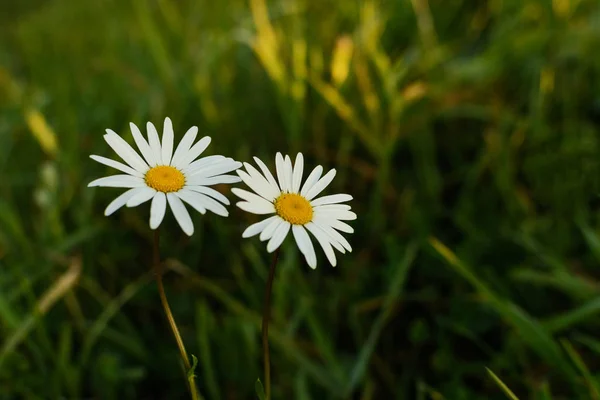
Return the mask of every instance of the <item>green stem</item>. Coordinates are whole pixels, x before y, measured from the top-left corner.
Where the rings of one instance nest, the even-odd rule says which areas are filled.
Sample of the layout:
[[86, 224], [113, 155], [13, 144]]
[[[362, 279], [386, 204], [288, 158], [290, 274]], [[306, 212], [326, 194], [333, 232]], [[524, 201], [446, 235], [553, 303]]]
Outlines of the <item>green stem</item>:
[[280, 247], [275, 251], [273, 260], [271, 264], [266, 288], [262, 324], [262, 336], [263, 354], [264, 370], [265, 392], [266, 400], [270, 400], [271, 398], [270, 360], [270, 356], [268, 338], [268, 328], [270, 317], [270, 303], [273, 280], [274, 280], [275, 268], [279, 257]]
[[178, 346], [182, 360], [183, 360], [188, 378], [189, 389], [191, 394], [192, 400], [199, 400], [199, 394], [195, 382], [194, 375], [189, 373], [192, 368], [182, 339], [170, 308], [166, 295], [162, 279], [162, 264], [160, 263], [159, 246], [159, 241], [160, 237], [158, 227], [154, 232], [154, 245], [153, 260], [155, 276], [162, 305], [166, 316]]

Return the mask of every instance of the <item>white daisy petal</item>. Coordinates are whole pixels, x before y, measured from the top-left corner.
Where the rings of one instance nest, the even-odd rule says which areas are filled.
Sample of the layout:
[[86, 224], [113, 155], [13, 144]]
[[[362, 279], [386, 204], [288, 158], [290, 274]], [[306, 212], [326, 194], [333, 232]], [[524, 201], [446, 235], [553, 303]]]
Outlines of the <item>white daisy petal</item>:
[[142, 188], [132, 188], [123, 193], [113, 200], [106, 208], [104, 214], [106, 217], [112, 214], [120, 208], [124, 206], [130, 198], [136, 195]]
[[307, 263], [312, 269], [316, 269], [317, 262], [314, 247], [306, 230], [303, 226], [299, 225], [293, 225], [292, 230], [295, 240], [300, 250], [304, 255]]
[[146, 126], [147, 130], [148, 138], [148, 142], [157, 164], [164, 165], [162, 161], [162, 153], [161, 146], [158, 133], [155, 127], [151, 122], [147, 122]]
[[144, 203], [144, 202], [148, 201], [153, 198], [156, 193], [155, 189], [148, 187], [141, 187], [138, 193], [126, 202], [127, 207], [134, 207]]
[[146, 140], [137, 126], [131, 122], [129, 124], [135, 143], [142, 154], [148, 165], [152, 167], [157, 165], [158, 163], [150, 146]]
[[171, 209], [178, 223], [182, 229], [188, 236], [192, 236], [194, 229], [193, 223], [189, 213], [180, 198], [174, 193], [167, 193], [167, 199]]
[[244, 183], [258, 195], [270, 201], [274, 200], [279, 194], [274, 195], [274, 188], [263, 178], [255, 176], [251, 176], [246, 172], [240, 169], [239, 168], [236, 172]]
[[354, 220], [358, 217], [354, 212], [350, 211], [336, 211], [338, 210], [330, 211], [320, 211], [315, 208], [314, 213], [315, 217], [322, 217], [340, 220]]
[[288, 190], [287, 187], [287, 183], [285, 179], [285, 162], [283, 157], [281, 153], [277, 151], [276, 156], [276, 172], [279, 184], [279, 188], [280, 187], [282, 192], [286, 192]]
[[248, 202], [252, 204], [256, 204], [258, 206], [265, 209], [269, 209], [275, 211], [274, 207], [272, 202], [270, 202], [263, 198], [255, 194], [245, 190], [238, 188], [232, 188], [231, 190], [235, 195]]
[[351, 210], [351, 206], [346, 204], [326, 204], [328, 205], [323, 205], [314, 207], [314, 210], [325, 211], [347, 211]]
[[314, 185], [306, 194], [306, 198], [310, 201], [325, 189], [332, 181], [336, 174], [336, 170], [332, 169], [324, 176], [317, 182]]
[[144, 173], [150, 168], [139, 155], [128, 143], [112, 130], [107, 129], [104, 138], [109, 145], [126, 163], [134, 169], [142, 173]]
[[276, 215], [276, 219], [272, 220], [263, 230], [260, 235], [259, 238], [261, 241], [265, 241], [271, 239], [271, 238], [278, 227], [282, 224], [286, 222], [282, 219]]
[[201, 138], [197, 143], [193, 145], [184, 157], [180, 160], [181, 165], [186, 165], [192, 162], [204, 152], [211, 142], [211, 137], [207, 136]]
[[325, 225], [330, 226], [335, 229], [345, 233], [354, 233], [354, 229], [349, 225], [341, 221], [322, 215], [318, 215], [313, 218], [314, 222], [320, 225]]
[[352, 252], [352, 248], [351, 246], [344, 236], [343, 236], [329, 225], [321, 220], [317, 220], [312, 222], [328, 235], [332, 239], [331, 242], [332, 244], [339, 243], [343, 248], [341, 249], [337, 248], [339, 252], [345, 253], [344, 249], [348, 251], [348, 252]]
[[208, 186], [220, 184], [226, 184], [237, 183], [242, 180], [237, 176], [231, 175], [218, 175], [220, 176], [210, 177], [197, 176], [186, 179], [186, 184], [192, 186]]
[[[192, 163], [187, 162], [185, 167], [182, 167], [182, 171], [186, 174], [190, 175], [199, 169], [203, 168], [208, 165], [209, 165], [218, 161], [229, 160], [233, 160], [220, 155], [210, 155], [212, 156], [203, 157], [195, 161], [191, 162]], [[183, 160], [187, 160], [187, 154], [181, 159]]]
[[230, 205], [230, 202], [227, 197], [226, 197], [221, 193], [216, 190], [209, 187], [201, 186], [186, 186], [186, 190], [187, 189], [200, 193], [204, 194], [217, 200], [225, 204], [226, 205]]
[[163, 130], [162, 143], [162, 160], [164, 165], [170, 165], [173, 152], [174, 140], [174, 133], [171, 119], [167, 116], [164, 121]]
[[270, 217], [265, 219], [259, 222], [253, 224], [246, 228], [242, 234], [243, 239], [244, 238], [248, 238], [256, 235], [260, 233], [272, 222], [276, 219], [280, 219], [279, 218], [278, 216], [272, 216]]
[[157, 192], [153, 198], [151, 203], [150, 216], [150, 228], [154, 230], [160, 225], [164, 217], [166, 210], [166, 197], [165, 193], [161, 192]]
[[206, 166], [193, 172], [188, 175], [191, 176], [195, 176], [212, 177], [218, 175], [225, 174], [233, 171], [241, 167], [242, 163], [237, 161], [233, 161], [226, 160], [226, 161], [215, 163], [211, 165]]
[[298, 153], [296, 157], [293, 169], [292, 186], [292, 192], [297, 193], [299, 192], [302, 180], [304, 164], [303, 153]]
[[285, 180], [287, 187], [288, 188], [286, 188], [288, 192], [292, 192], [293, 190], [293, 169], [291, 159], [287, 154], [284, 159], [284, 168]]
[[260, 215], [265, 214], [270, 214], [275, 213], [275, 209], [272, 203], [268, 203], [268, 204], [252, 202], [252, 203], [244, 201], [245, 202], [241, 202], [235, 203], [239, 208], [247, 212]]
[[300, 194], [306, 198], [306, 194], [313, 186], [319, 179], [323, 171], [323, 167], [319, 165], [319, 166], [315, 167], [311, 173], [310, 173], [305, 182], [302, 188]]
[[133, 176], [142, 177], [145, 175], [139, 172], [128, 166], [122, 163], [105, 157], [94, 155], [90, 155], [90, 158], [100, 163], [116, 169], [126, 173]]
[[335, 204], [344, 202], [352, 200], [354, 198], [348, 194], [336, 194], [334, 195], [329, 195], [320, 197], [315, 199], [311, 201], [311, 205], [315, 207], [317, 206], [329, 204]]
[[261, 160], [257, 157], [253, 157], [255, 161], [259, 167], [269, 183], [275, 188], [277, 189], [278, 193], [282, 192], [281, 191], [280, 188], [272, 174], [262, 160]]
[[260, 192], [255, 190], [256, 193], [269, 200], [272, 200], [279, 196], [281, 193], [278, 186], [274, 185], [265, 178], [258, 170], [248, 163], [244, 163], [247, 173], [250, 177], [253, 182], [260, 187]]
[[144, 180], [142, 178], [124, 174], [115, 175], [101, 178], [95, 180], [89, 183], [87, 187], [94, 187], [98, 186], [105, 187], [112, 187], [131, 188], [145, 186]]
[[328, 236], [311, 222], [304, 226], [313, 234], [321, 246], [325, 254], [331, 265], [335, 267], [337, 263], [336, 257], [332, 247], [330, 243], [330, 240]]
[[185, 166], [181, 162], [189, 151], [196, 137], [198, 132], [198, 126], [194, 126], [189, 128], [182, 139], [179, 143], [172, 158], [171, 165], [176, 168], [181, 169]]
[[282, 244], [289, 232], [291, 227], [291, 223], [285, 221], [280, 225], [279, 225], [273, 234], [267, 245], [267, 250], [270, 254], [277, 249]]
[[211, 198], [202, 194], [196, 193], [200, 196], [200, 200], [203, 206], [208, 210], [220, 216], [227, 217], [229, 214], [226, 208], [222, 204]]
[[188, 204], [197, 211], [204, 215], [207, 211], [202, 202], [202, 198], [200, 194], [196, 192], [189, 190], [189, 188], [185, 188], [175, 193], [179, 198]]

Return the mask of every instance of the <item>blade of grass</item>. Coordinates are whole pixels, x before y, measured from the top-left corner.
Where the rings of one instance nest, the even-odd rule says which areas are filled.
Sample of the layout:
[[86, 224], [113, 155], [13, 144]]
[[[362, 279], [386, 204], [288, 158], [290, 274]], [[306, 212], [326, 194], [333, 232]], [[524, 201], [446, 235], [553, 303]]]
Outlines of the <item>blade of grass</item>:
[[416, 243], [412, 242], [407, 248], [403, 257], [391, 278], [386, 297], [381, 310], [371, 329], [368, 337], [362, 348], [351, 372], [344, 392], [346, 396], [350, 396], [364, 376], [378, 340], [393, 311], [393, 306], [400, 295], [405, 281], [409, 271], [416, 257], [418, 248]]
[[567, 353], [573, 362], [573, 363], [581, 373], [584, 379], [590, 393], [591, 399], [596, 400], [600, 400], [600, 388], [597, 382], [592, 374], [579, 354], [574, 348], [568, 340], [562, 338], [561, 342]]
[[502, 382], [502, 381], [493, 371], [486, 367], [486, 369], [488, 373], [494, 381], [502, 390], [507, 396], [509, 399], [514, 400], [519, 400], [519, 398], [509, 389], [507, 385]]
[[551, 365], [559, 369], [569, 377], [575, 379], [576, 374], [572, 368], [567, 362], [560, 348], [549, 333], [544, 328], [540, 323], [514, 304], [500, 298], [482, 281], [473, 273], [469, 267], [465, 264], [446, 246], [436, 238], [432, 237], [429, 240], [431, 245], [442, 258], [457, 272], [474, 286], [482, 297], [487, 302], [516, 329], [520, 336], [528, 345], [533, 350], [542, 358]]

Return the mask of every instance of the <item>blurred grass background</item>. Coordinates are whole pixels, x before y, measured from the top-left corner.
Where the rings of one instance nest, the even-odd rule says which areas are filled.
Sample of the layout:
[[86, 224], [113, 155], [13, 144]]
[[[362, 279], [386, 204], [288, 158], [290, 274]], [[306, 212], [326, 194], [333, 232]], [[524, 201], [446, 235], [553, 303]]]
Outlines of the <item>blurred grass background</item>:
[[[116, 130], [132, 143], [127, 123], [161, 122], [166, 115], [173, 119], [177, 141], [192, 124], [214, 139], [209, 151], [248, 161], [256, 154], [272, 166], [276, 151], [305, 153], [307, 164], [338, 168], [338, 176], [327, 193], [352, 193], [358, 218], [350, 241], [355, 249], [332, 269], [320, 253], [317, 271], [307, 268], [291, 240], [285, 242], [274, 286], [272, 344], [274, 399], [507, 399], [493, 373], [521, 399], [600, 399], [600, 200], [600, 7], [597, 0], [400, 0], [396, 1], [262, 0], [215, 2], [204, 0], [99, 0], [87, 2], [24, 0], [0, 4], [0, 399], [187, 399], [177, 350], [163, 315], [150, 270], [149, 206], [121, 210], [107, 219], [102, 211], [120, 189], [91, 190], [86, 183], [110, 171], [87, 157], [91, 154], [114, 156], [102, 139], [105, 127]], [[166, 289], [189, 351], [199, 357], [198, 383], [206, 399], [252, 399], [261, 368], [260, 317], [269, 257], [258, 240], [242, 240], [240, 234], [255, 218], [232, 207], [229, 219], [195, 214], [196, 234], [188, 239], [168, 214], [163, 225], [162, 256], [167, 259]]]

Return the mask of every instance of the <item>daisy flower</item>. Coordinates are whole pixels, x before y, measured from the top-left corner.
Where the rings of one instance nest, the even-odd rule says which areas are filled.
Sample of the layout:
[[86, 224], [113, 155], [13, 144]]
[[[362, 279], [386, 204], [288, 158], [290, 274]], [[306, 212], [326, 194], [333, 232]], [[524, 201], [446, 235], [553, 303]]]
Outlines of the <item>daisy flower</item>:
[[219, 184], [234, 183], [241, 181], [237, 176], [226, 174], [241, 167], [241, 163], [221, 155], [213, 155], [197, 159], [206, 150], [212, 139], [206, 135], [194, 144], [199, 129], [195, 125], [187, 131], [174, 152], [174, 133], [171, 120], [167, 117], [164, 121], [162, 142], [155, 127], [151, 122], [147, 123], [148, 142], [134, 123], [129, 124], [135, 142], [142, 156], [114, 131], [107, 129], [104, 138], [107, 143], [125, 163], [96, 155], [89, 156], [94, 160], [125, 173], [97, 179], [88, 184], [88, 187], [107, 187], [130, 188], [108, 204], [105, 213], [107, 217], [123, 206], [134, 207], [151, 200], [149, 228], [155, 229], [160, 225], [164, 217], [168, 203], [179, 225], [186, 234], [190, 236], [194, 233], [193, 222], [183, 202], [202, 214], [208, 210], [222, 216], [228, 216], [228, 211], [222, 204], [229, 205], [228, 199], [221, 193], [208, 186]]
[[245, 211], [256, 214], [274, 214], [274, 215], [250, 226], [241, 235], [246, 238], [258, 235], [261, 241], [268, 241], [267, 251], [272, 252], [278, 248], [291, 230], [298, 247], [303, 254], [309, 266], [314, 269], [317, 263], [315, 251], [307, 230], [315, 237], [332, 266], [336, 266], [336, 258], [333, 248], [342, 253], [353, 251], [347, 240], [338, 232], [353, 233], [353, 228], [342, 221], [356, 219], [356, 215], [349, 205], [341, 204], [352, 199], [350, 194], [337, 194], [317, 197], [332, 181], [336, 173], [334, 168], [322, 177], [323, 167], [319, 165], [310, 173], [303, 185], [301, 185], [304, 166], [303, 153], [297, 153], [294, 166], [288, 154], [284, 158], [280, 152], [275, 157], [277, 181], [262, 161], [256, 157], [253, 157], [263, 174], [249, 163], [244, 163], [246, 171], [241, 170], [236, 171], [246, 185], [256, 193], [233, 187], [232, 192], [244, 201], [236, 203], [238, 207]]

